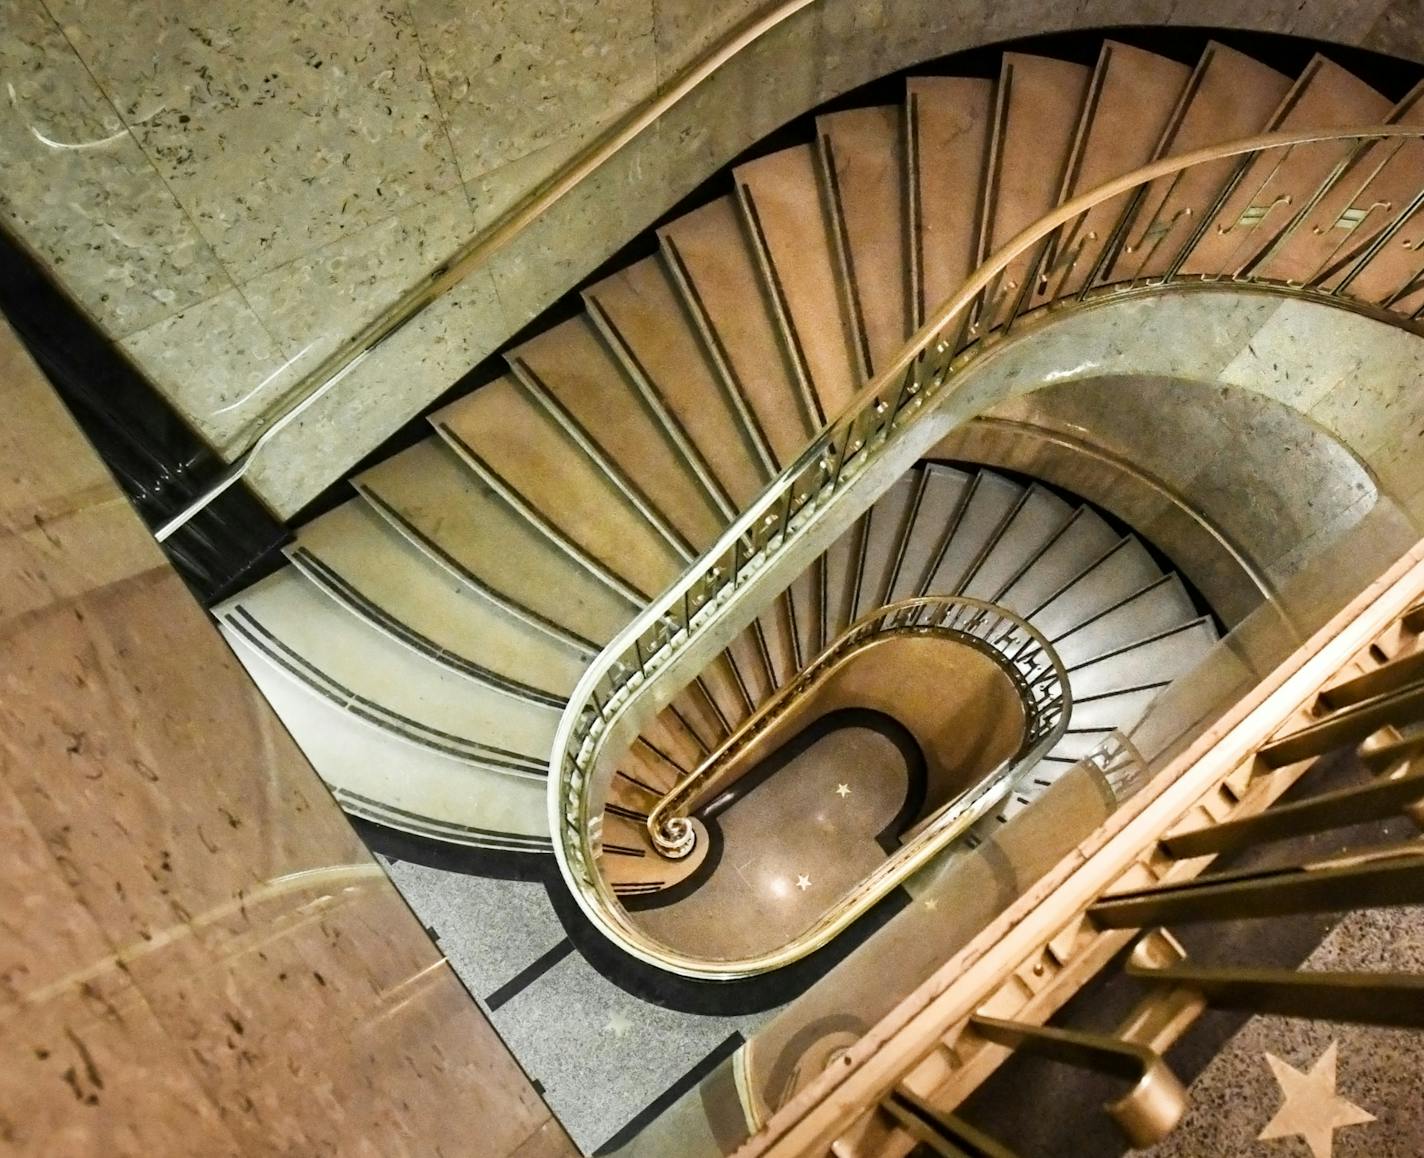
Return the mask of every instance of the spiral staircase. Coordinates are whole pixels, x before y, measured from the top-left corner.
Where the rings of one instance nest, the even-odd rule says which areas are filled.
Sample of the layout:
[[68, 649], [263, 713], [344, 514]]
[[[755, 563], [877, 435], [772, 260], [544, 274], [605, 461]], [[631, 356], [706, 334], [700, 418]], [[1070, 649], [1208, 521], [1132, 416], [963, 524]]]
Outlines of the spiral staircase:
[[[731, 192], [660, 227], [658, 252], [586, 288], [582, 312], [507, 352], [508, 373], [430, 415], [431, 436], [351, 479], [355, 497], [297, 531], [287, 567], [215, 609], [223, 633], [349, 813], [437, 841], [512, 852], [559, 853], [568, 872], [580, 872], [580, 839], [605, 897], [649, 896], [686, 881], [703, 861], [706, 839], [670, 851], [649, 821], [662, 801], [707, 765], [855, 622], [917, 596], [973, 598], [1020, 617], [1045, 638], [1067, 673], [1067, 707], [1051, 746], [1015, 770], [1012, 790], [975, 825], [1003, 824], [1114, 732], [1129, 732], [1155, 699], [1217, 640], [1215, 620], [1147, 544], [1088, 505], [1035, 482], [924, 454], [871, 482], [873, 502], [821, 512], [818, 533], [800, 532], [808, 467], [851, 478], [847, 465], [946, 376], [906, 344], [989, 258], [1056, 208], [1150, 163], [1263, 133], [1424, 124], [1419, 90], [1395, 106], [1346, 70], [1318, 57], [1295, 79], [1215, 43], [1194, 67], [1109, 41], [1094, 67], [1009, 52], [996, 79], [934, 75], [909, 79], [903, 105], [844, 109], [817, 118], [815, 138], [735, 167]], [[1284, 157], [1245, 153], [1196, 164], [1089, 203], [1043, 246], [1013, 254], [954, 318], [945, 358], [968, 357], [1021, 317], [1122, 285], [1162, 292], [1212, 279], [1296, 287], [1410, 324], [1424, 306], [1418, 256], [1402, 230], [1418, 202], [1421, 144], [1403, 135], [1398, 141], [1332, 140]], [[623, 697], [693, 633], [701, 599], [723, 625], [627, 719], [597, 784], [572, 768], [570, 752], [598, 737], [578, 723], [605, 710], [585, 671], [616, 640], [638, 671], [607, 684]], [[785, 581], [738, 594], [737, 576], [773, 542], [783, 553], [798, 534], [805, 543]], [[884, 427], [857, 426], [865, 385], [906, 370]], [[656, 601], [680, 583], [680, 616]], [[730, 571], [731, 587], [687, 586]], [[779, 483], [792, 496], [779, 508], [765, 505]], [[838, 420], [850, 422], [840, 443], [824, 443]], [[572, 817], [573, 839], [551, 817]]]

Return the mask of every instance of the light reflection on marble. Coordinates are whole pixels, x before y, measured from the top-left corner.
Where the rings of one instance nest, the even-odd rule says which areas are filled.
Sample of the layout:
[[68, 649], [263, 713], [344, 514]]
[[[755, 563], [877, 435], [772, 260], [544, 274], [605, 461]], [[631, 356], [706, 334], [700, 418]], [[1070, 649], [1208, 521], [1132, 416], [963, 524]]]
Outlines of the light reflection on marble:
[[122, 349], [143, 367], [154, 384], [208, 441], [231, 458], [244, 449], [254, 435], [252, 423], [269, 410], [319, 360], [310, 349], [299, 348], [290, 355], [263, 324], [241, 291], [232, 289], [132, 335], [121, 343]]
[[57, 273], [65, 287], [111, 336], [123, 336], [230, 287], [231, 282], [208, 245], [167, 188], [39, 0], [9, 0], [0, 11], [0, 75], [6, 83], [0, 94], [0, 219]]
[[[718, 866], [697, 890], [674, 904], [635, 911], [631, 919], [661, 942], [714, 959], [750, 956], [780, 947], [808, 928], [827, 908], [882, 863], [888, 854], [875, 837], [896, 818], [912, 782], [905, 758], [892, 740], [865, 726], [849, 726], [834, 731], [795, 756], [716, 817], [722, 848]], [[840, 781], [851, 789], [844, 798], [835, 792]]]
[[403, 5], [292, 5], [275, 0], [254, 0], [228, 11], [196, 1], [136, 7], [121, 0], [57, 0], [50, 8], [88, 66], [130, 125], [148, 156], [239, 283], [458, 183], [458, 173], [434, 100], [410, 16]]
[[0, 1094], [6, 1152], [37, 1155], [126, 1152], [156, 1154], [337, 1153], [358, 1138], [375, 1153], [397, 1153], [411, 1145], [454, 1153], [478, 1136], [486, 1154], [505, 1156], [537, 1137], [546, 1154], [573, 1153], [550, 1142], [550, 1114], [198, 607], [9, 330], [0, 326], [0, 785], [0, 836], [7, 854], [0, 884]]

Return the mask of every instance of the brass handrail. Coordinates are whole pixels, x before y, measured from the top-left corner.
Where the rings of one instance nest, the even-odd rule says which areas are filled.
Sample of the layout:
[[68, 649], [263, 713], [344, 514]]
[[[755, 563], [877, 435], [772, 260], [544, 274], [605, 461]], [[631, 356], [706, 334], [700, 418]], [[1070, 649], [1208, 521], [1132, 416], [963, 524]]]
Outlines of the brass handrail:
[[[764, 733], [829, 670], [850, 655], [889, 635], [933, 635], [960, 640], [986, 651], [1013, 681], [1025, 709], [1025, 730], [1018, 750], [1006, 763], [1014, 767], [1029, 767], [1060, 738], [1072, 708], [1065, 667], [1047, 639], [1022, 618], [995, 604], [962, 596], [931, 596], [903, 600], [879, 607], [858, 619], [760, 707], [719, 746], [664, 794], [649, 814], [646, 825], [655, 849], [668, 859], [680, 859], [692, 853], [697, 836], [687, 814], [694, 801], [727, 764]], [[1001, 789], [994, 801], [1008, 791], [1013, 776], [1001, 776], [996, 772]]]
[[[1295, 147], [1328, 142], [1355, 146], [1260, 252], [1270, 255], [1321, 202], [1368, 148], [1388, 139], [1418, 140], [1424, 127], [1381, 125], [1355, 128], [1266, 133], [1156, 161], [1068, 201], [1016, 235], [986, 260], [905, 344], [895, 358], [873, 378], [695, 563], [605, 647], [581, 678], [560, 721], [552, 753], [548, 803], [554, 851], [563, 874], [582, 910], [606, 936], [646, 961], [682, 972], [678, 964], [639, 944], [643, 937], [629, 922], [597, 868], [590, 800], [604, 745], [615, 728], [635, 705], [652, 703], [647, 693], [662, 686], [663, 673], [681, 674], [675, 659], [748, 610], [737, 595], [821, 525], [836, 501], [875, 462], [885, 467], [886, 447], [915, 450], [904, 434], [957, 394], [943, 389], [984, 346], [986, 337], [1009, 330], [1032, 297], [1044, 261], [1066, 228], [1103, 203], [1134, 193], [1085, 286], [1070, 296], [1085, 298], [1110, 257], [1117, 257], [1150, 185], [1199, 165], [1238, 158], [1232, 176], [1163, 275], [1127, 281], [1126, 288], [1205, 279], [1182, 277], [1180, 269], [1255, 160], [1272, 150], [1286, 150], [1261, 185], [1268, 184]], [[1370, 234], [1338, 288], [1320, 295], [1339, 302], [1346, 284], [1424, 202], [1422, 192], [1398, 218]], [[997, 291], [1007, 269], [1036, 250], [1006, 316], [999, 312], [1014, 284]], [[1251, 284], [1259, 256], [1228, 275], [1232, 284]], [[895, 478], [883, 469], [870, 480], [883, 491]], [[1308, 282], [1284, 288], [1306, 293]]]
[[621, 116], [583, 148], [568, 164], [525, 195], [309, 372], [287, 392], [272, 413], [259, 415], [247, 425], [259, 428], [256, 437], [234, 458], [220, 479], [154, 532], [159, 543], [167, 540], [244, 476], [257, 455], [271, 440], [332, 389], [370, 355], [439, 298], [479, 268], [736, 55], [816, 0], [784, 0], [745, 20], [696, 58], [667, 89]]

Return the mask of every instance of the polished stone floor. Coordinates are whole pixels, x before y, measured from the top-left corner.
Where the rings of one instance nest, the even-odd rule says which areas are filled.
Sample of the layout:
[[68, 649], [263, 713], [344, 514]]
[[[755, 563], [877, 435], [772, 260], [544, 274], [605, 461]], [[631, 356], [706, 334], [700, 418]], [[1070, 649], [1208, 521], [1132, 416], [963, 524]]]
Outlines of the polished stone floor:
[[[455, 852], [424, 864], [402, 855], [398, 842], [381, 861], [578, 1146], [595, 1154], [644, 1123], [773, 1016], [799, 983], [748, 1001], [744, 992], [702, 985], [692, 1001], [675, 985], [665, 989], [657, 976], [596, 967], [584, 954], [571, 931], [565, 889], [552, 858], [530, 858], [521, 864]], [[856, 720], [814, 732], [771, 759], [711, 821], [720, 838], [720, 858], [705, 882], [678, 903], [636, 915], [653, 934], [708, 956], [745, 955], [778, 946], [813, 922], [833, 901], [882, 861], [915, 806], [916, 754], [885, 727]], [[417, 846], [408, 846], [411, 858], [426, 859]]]
[[720, 1059], [774, 1013], [688, 1013], [631, 992], [607, 979], [572, 946], [542, 879], [507, 880], [436, 868], [383, 856], [382, 861], [422, 922], [435, 934], [441, 949], [576, 1143], [593, 1155], [672, 1092], [694, 1083], [702, 1062]]
[[888, 853], [881, 840], [893, 839], [910, 788], [911, 770], [899, 745], [881, 731], [865, 725], [850, 725], [817, 737], [714, 817], [722, 847], [715, 867], [700, 888], [673, 904], [636, 913], [637, 923], [664, 943], [709, 957], [728, 959], [768, 952], [786, 943], [813, 924], [837, 900], [881, 863]]

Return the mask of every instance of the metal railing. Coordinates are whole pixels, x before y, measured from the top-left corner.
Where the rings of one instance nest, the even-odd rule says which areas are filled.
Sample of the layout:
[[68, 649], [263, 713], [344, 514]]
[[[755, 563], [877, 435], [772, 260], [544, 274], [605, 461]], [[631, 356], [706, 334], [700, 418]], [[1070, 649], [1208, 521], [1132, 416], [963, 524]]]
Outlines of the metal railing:
[[789, 709], [834, 668], [874, 642], [892, 636], [934, 637], [964, 643], [990, 656], [1013, 682], [1025, 712], [1024, 733], [1017, 751], [980, 784], [950, 803], [925, 831], [936, 838], [936, 852], [974, 821], [941, 823], [950, 814], [961, 820], [972, 812], [976, 820], [1009, 792], [1017, 772], [1035, 763], [1061, 735], [1072, 705], [1064, 666], [1047, 640], [1027, 622], [998, 605], [966, 597], [923, 597], [888, 604], [862, 616], [767, 701], [697, 767], [677, 781], [652, 810], [646, 823], [655, 849], [668, 859], [685, 858], [695, 848], [695, 831], [688, 816], [696, 800], [706, 793], [731, 762], [781, 720]]
[[[1389, 245], [1413, 246], [1402, 234], [1424, 204], [1424, 187], [1404, 198], [1380, 196], [1379, 181], [1399, 179], [1390, 164], [1424, 134], [1424, 127], [1385, 126], [1269, 133], [1156, 161], [1071, 200], [1014, 236], [929, 317], [895, 357], [763, 492], [702, 557], [609, 643], [579, 681], [560, 723], [552, 754], [549, 798], [551, 834], [562, 871], [582, 909], [602, 932], [641, 958], [683, 971], [629, 940], [622, 910], [597, 871], [596, 820], [611, 772], [604, 751], [632, 741], [640, 726], [766, 603], [795, 577], [797, 563], [808, 561], [943, 434], [994, 399], [961, 397], [956, 385], [965, 366], [1008, 334], [1024, 314], [1044, 305], [1179, 285], [1224, 284], [1293, 293], [1377, 314], [1424, 289], [1424, 274], [1412, 269], [1399, 286], [1368, 303], [1351, 300], [1349, 290]], [[1315, 252], [1303, 276], [1273, 278], [1272, 271], [1308, 247]], [[1204, 192], [1185, 175], [1226, 166]], [[1418, 313], [1391, 317], [1397, 324], [1415, 326]], [[1209, 253], [1215, 273], [1200, 273], [1199, 262]]]
[[647, 101], [619, 117], [563, 167], [523, 197], [317, 365], [285, 393], [276, 407], [247, 424], [256, 433], [216, 482], [156, 530], [155, 538], [163, 543], [243, 477], [266, 446], [398, 332], [503, 249], [731, 59], [816, 0], [783, 0], [741, 22], [694, 60], [672, 83]]

